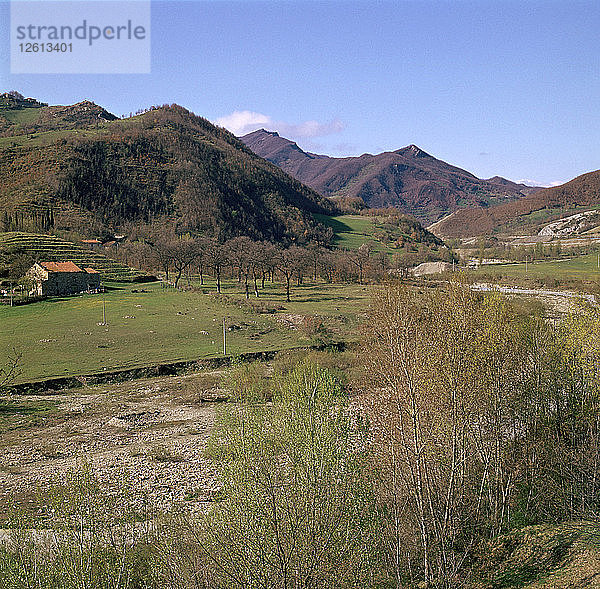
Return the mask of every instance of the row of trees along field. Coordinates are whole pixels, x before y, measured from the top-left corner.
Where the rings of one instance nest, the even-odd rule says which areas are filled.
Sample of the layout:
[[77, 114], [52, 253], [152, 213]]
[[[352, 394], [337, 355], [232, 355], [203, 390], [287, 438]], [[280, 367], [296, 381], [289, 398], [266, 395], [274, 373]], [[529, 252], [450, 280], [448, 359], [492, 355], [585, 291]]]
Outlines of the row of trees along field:
[[205, 455], [217, 465], [221, 487], [210, 507], [194, 516], [185, 511], [160, 516], [129, 507], [134, 494], [105, 495], [89, 470], [54, 495], [44, 523], [54, 541], [42, 544], [31, 531], [34, 523], [21, 513], [8, 540], [0, 549], [0, 584], [9, 587], [216, 589], [346, 589], [496, 587], [481, 565], [489, 553], [488, 542], [504, 533], [532, 524], [591, 519], [590, 529], [598, 533], [600, 506], [600, 401], [600, 313], [594, 309], [567, 317], [557, 325], [549, 324], [538, 311], [525, 311], [499, 295], [482, 296], [458, 285], [423, 293], [394, 284], [378, 289], [366, 322], [361, 350], [356, 356], [319, 354], [298, 363], [290, 355], [275, 363], [270, 377], [259, 363], [239, 365], [230, 371], [228, 385], [232, 399], [222, 410]]
[[446, 248], [416, 252], [415, 255], [391, 257], [381, 252], [374, 252], [367, 243], [354, 250], [329, 249], [317, 243], [306, 246], [279, 247], [269, 242], [256, 242], [247, 237], [236, 237], [223, 243], [208, 238], [187, 236], [181, 237], [174, 236], [152, 240], [140, 240], [121, 245], [114, 255], [123, 263], [151, 271], [160, 270], [178, 288], [182, 279], [190, 280], [192, 276], [198, 276], [202, 286], [208, 272], [216, 279], [218, 293], [221, 289], [221, 281], [224, 276], [234, 277], [243, 284], [247, 298], [251, 289], [257, 298], [266, 281], [275, 282], [277, 275], [285, 281], [288, 297], [293, 283], [301, 285], [306, 276], [315, 280], [322, 278], [328, 282], [339, 281], [343, 282], [373, 280], [386, 276], [389, 269], [394, 268], [404, 275], [408, 268], [415, 263], [415, 256], [421, 261], [452, 259], [452, 253]]

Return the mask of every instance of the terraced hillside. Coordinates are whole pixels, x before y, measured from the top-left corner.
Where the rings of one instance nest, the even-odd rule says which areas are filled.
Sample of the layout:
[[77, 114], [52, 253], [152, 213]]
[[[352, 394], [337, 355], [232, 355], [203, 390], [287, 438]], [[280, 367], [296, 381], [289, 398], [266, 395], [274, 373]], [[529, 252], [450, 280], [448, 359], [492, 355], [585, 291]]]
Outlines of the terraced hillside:
[[104, 280], [123, 281], [132, 281], [144, 274], [139, 271], [128, 267], [97, 252], [92, 251], [82, 246], [51, 235], [47, 235], [16, 232], [0, 233], [0, 250], [12, 250], [17, 249], [41, 261], [72, 261], [80, 267], [91, 267], [99, 272]]

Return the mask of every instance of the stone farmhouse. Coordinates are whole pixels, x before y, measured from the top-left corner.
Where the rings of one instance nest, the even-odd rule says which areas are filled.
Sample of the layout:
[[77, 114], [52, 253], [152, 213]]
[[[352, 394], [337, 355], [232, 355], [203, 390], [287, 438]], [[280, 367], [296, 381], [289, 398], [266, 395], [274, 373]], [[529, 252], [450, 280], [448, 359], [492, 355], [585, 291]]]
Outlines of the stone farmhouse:
[[26, 273], [26, 277], [32, 281], [33, 285], [30, 295], [35, 296], [62, 296], [80, 293], [97, 291], [100, 287], [100, 274], [92, 268], [79, 268], [75, 263], [68, 261], [66, 262], [36, 262], [32, 268]]

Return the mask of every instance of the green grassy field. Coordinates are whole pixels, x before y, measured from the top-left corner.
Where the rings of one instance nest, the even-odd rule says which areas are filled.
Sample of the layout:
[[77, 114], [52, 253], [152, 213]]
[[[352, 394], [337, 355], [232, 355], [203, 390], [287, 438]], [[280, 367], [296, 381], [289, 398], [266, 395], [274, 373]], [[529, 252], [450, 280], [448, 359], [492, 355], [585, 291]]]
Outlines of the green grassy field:
[[475, 275], [480, 274], [488, 274], [499, 276], [536, 278], [564, 280], [570, 279], [577, 280], [596, 280], [600, 279], [600, 271], [598, 268], [598, 258], [597, 254], [587, 254], [570, 259], [536, 262], [527, 264], [527, 272], [525, 272], [525, 263], [515, 264], [488, 265], [474, 271]]
[[225, 315], [232, 330], [228, 332], [228, 354], [285, 349], [313, 343], [315, 334], [305, 329], [293, 329], [275, 318], [285, 319], [286, 314], [319, 316], [331, 337], [337, 340], [349, 340], [355, 332], [359, 314], [368, 306], [368, 287], [357, 285], [308, 285], [292, 289], [292, 303], [286, 303], [282, 285], [268, 285], [258, 303], [285, 307], [275, 314], [260, 313], [245, 302], [240, 286], [235, 282], [226, 283], [221, 297], [209, 293], [215, 289], [210, 281], [204, 288], [205, 293], [164, 289], [157, 283], [143, 285], [119, 284], [105, 295], [108, 326], [98, 325], [102, 320], [103, 295], [86, 295], [50, 300], [18, 307], [0, 306], [0, 358], [4, 358], [14, 349], [23, 353], [21, 382], [64, 376], [79, 375], [217, 356], [222, 353], [222, 320]]
[[0, 114], [12, 123], [16, 125], [29, 125], [35, 123], [40, 117], [40, 108], [24, 108], [20, 109], [4, 108], [0, 108]]
[[31, 134], [27, 134], [13, 135], [5, 137], [0, 137], [0, 148], [15, 147], [42, 147], [54, 143], [60, 139], [74, 137], [85, 138], [99, 135], [100, 131], [92, 129], [71, 130], [67, 129], [63, 130], [37, 131]]
[[358, 249], [364, 242], [370, 246], [372, 251], [379, 252], [383, 252], [391, 254], [398, 250], [396, 250], [385, 245], [374, 237], [376, 230], [375, 224], [377, 218], [354, 215], [343, 215], [335, 216], [315, 215], [316, 218], [325, 225], [331, 227], [334, 232], [334, 246], [345, 249]]

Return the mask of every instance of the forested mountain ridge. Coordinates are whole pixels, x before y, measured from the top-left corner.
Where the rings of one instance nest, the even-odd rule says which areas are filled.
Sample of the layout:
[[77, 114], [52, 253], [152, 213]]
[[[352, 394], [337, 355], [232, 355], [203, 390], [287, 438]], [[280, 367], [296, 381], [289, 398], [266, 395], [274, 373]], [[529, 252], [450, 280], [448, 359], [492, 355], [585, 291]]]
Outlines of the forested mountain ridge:
[[461, 207], [478, 205], [483, 206], [520, 198], [536, 189], [498, 177], [483, 180], [464, 170], [435, 158], [415, 145], [411, 145], [397, 150], [374, 155], [364, 154], [358, 157], [337, 158], [305, 152], [295, 143], [272, 132], [261, 129], [246, 135], [241, 138], [254, 152], [272, 162], [322, 195], [336, 199], [359, 199], [372, 208], [393, 206], [406, 213], [413, 215], [422, 222], [430, 223]]
[[25, 106], [5, 98], [0, 104], [0, 112], [7, 120], [20, 121], [5, 129], [0, 146], [0, 230], [83, 230], [96, 233], [107, 229], [114, 230], [126, 224], [152, 224], [166, 220], [176, 225], [179, 231], [199, 232], [221, 239], [243, 234], [255, 239], [289, 242], [303, 242], [320, 229], [312, 213], [329, 214], [336, 212], [335, 205], [253, 153], [233, 135], [177, 105], [159, 107], [122, 121], [93, 103], [83, 102], [69, 107]]

